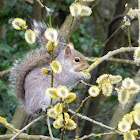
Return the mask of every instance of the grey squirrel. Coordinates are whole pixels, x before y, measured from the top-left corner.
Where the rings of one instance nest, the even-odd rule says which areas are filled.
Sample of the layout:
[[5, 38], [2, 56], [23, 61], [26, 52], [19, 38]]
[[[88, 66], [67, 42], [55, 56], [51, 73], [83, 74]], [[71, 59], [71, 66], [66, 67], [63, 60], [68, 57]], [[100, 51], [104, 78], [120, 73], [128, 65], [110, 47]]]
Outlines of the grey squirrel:
[[[41, 108], [44, 112], [49, 105], [50, 105], [51, 100], [52, 99], [45, 94], [45, 90], [49, 87], [51, 87], [51, 75], [47, 75], [42, 73], [41, 70], [42, 68], [46, 68], [47, 70], [51, 70], [50, 67], [51, 54], [49, 53], [45, 47], [44, 47], [48, 40], [44, 37], [44, 33], [45, 31], [48, 27], [42, 22], [36, 22], [34, 21], [33, 25], [33, 29], [35, 32], [37, 36], [37, 41], [41, 43], [43, 47], [40, 49], [36, 49], [28, 53], [23, 60], [23, 61], [13, 67], [11, 71], [11, 79], [14, 91], [17, 96], [22, 102], [27, 112], [27, 113], [31, 114], [38, 113]], [[83, 71], [86, 70], [89, 66], [89, 65], [86, 61], [85, 56], [76, 50], [74, 48], [73, 44], [69, 43], [66, 47], [59, 42], [64, 42], [63, 36], [59, 33], [58, 40], [58, 45], [54, 51], [54, 60], [56, 60], [60, 62], [62, 66], [62, 71], [59, 75], [54, 73], [54, 79], [53, 86], [56, 87], [60, 85], [64, 85], [69, 89], [71, 90], [73, 86], [81, 80], [87, 79], [88, 75]], [[60, 99], [55, 99], [56, 100], [52, 100], [54, 105]]]

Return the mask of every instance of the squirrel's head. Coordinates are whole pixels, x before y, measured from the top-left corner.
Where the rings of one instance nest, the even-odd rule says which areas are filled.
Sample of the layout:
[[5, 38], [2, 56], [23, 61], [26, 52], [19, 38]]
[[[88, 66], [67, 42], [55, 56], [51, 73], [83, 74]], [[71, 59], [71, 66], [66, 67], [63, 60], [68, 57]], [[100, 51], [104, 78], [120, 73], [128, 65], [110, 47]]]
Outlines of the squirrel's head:
[[89, 67], [89, 65], [86, 61], [86, 60], [85, 56], [76, 50], [74, 49], [74, 45], [71, 43], [69, 43], [66, 47], [64, 51], [65, 55], [66, 56], [64, 56], [66, 61], [69, 60], [70, 60], [71, 65], [74, 69], [74, 71], [78, 71], [77, 72], [85, 70]]

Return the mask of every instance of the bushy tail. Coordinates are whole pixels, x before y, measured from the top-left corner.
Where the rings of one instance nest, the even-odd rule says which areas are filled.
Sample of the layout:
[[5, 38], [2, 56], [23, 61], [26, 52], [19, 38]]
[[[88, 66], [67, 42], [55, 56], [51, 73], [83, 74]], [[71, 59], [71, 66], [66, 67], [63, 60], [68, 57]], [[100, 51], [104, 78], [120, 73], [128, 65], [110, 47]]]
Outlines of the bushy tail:
[[[23, 103], [24, 103], [25, 99], [24, 86], [25, 78], [28, 73], [35, 68], [38, 67], [45, 65], [50, 62], [51, 58], [50, 51], [49, 53], [45, 47], [45, 46], [48, 41], [45, 37], [44, 34], [45, 30], [48, 28], [44, 22], [39, 22], [33, 21], [33, 29], [35, 32], [37, 36], [37, 41], [43, 46], [39, 49], [36, 49], [28, 53], [27, 54], [24, 58], [22, 62], [16, 62], [11, 70], [11, 73], [10, 80], [12, 84], [12, 86], [16, 95], [20, 98]], [[64, 45], [60, 44], [60, 42], [65, 42], [63, 38], [59, 32], [58, 41], [58, 46], [55, 48], [54, 53], [54, 58], [56, 58], [59, 54], [65, 47]]]
[[[47, 28], [49, 28], [49, 26], [48, 26], [43, 22], [38, 22], [34, 20], [33, 23], [32, 27], [36, 34], [37, 40], [40, 44], [41, 45], [45, 48], [46, 43], [47, 45], [48, 40], [46, 39], [44, 34]], [[60, 53], [64, 48], [65, 46], [61, 43], [65, 43], [65, 42], [64, 38], [61, 33], [60, 34], [58, 29], [58, 45], [55, 49], [54, 52], [57, 56], [57, 53]]]

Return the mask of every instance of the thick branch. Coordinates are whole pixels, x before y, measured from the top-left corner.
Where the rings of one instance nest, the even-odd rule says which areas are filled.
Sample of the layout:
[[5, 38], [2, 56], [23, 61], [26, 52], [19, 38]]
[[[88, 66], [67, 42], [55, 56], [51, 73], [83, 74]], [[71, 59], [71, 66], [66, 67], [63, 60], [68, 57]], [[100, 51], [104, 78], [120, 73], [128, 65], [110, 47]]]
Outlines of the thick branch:
[[[108, 58], [106, 61], [117, 63], [122, 63], [127, 64], [136, 65], [137, 67], [137, 62], [136, 62], [132, 60], [123, 59], [115, 58]], [[100, 58], [97, 57], [86, 57], [87, 61], [95, 62], [97, 58], [98, 59]]]
[[[22, 133], [16, 138], [20, 139], [24, 139], [33, 140], [51, 140], [51, 137], [39, 135], [30, 135], [23, 133]], [[4, 140], [9, 139], [15, 135], [13, 134], [7, 134], [5, 135], [0, 135], [0, 140]], [[60, 139], [54, 138], [53, 140], [59, 140]]]
[[134, 48], [130, 47], [125, 47], [127, 48], [122, 47], [122, 48], [112, 51], [108, 52], [107, 54], [102, 57], [98, 59], [96, 59], [96, 61], [92, 64], [90, 66], [87, 70], [88, 72], [95, 68], [96, 67], [102, 62], [115, 55], [123, 52], [129, 52], [133, 51], [138, 47], [132, 47]]

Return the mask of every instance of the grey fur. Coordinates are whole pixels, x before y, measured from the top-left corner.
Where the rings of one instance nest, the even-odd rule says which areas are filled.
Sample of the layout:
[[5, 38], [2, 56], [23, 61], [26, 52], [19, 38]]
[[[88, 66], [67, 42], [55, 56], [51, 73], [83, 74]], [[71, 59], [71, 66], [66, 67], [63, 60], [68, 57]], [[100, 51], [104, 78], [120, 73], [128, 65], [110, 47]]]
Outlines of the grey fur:
[[[19, 63], [15, 63], [14, 66], [11, 71], [11, 79], [14, 91], [17, 96], [22, 102], [27, 112], [31, 114], [36, 113], [41, 109], [45, 111], [46, 107], [50, 106], [50, 101], [51, 99], [45, 94], [45, 90], [49, 87], [51, 87], [51, 75], [46, 75], [42, 73], [41, 74], [41, 69], [45, 67], [46, 68], [51, 70], [50, 67], [50, 63], [51, 57], [49, 51], [48, 53], [46, 49], [47, 48], [43, 47], [40, 49], [36, 49], [28, 53], [25, 57], [23, 61]], [[54, 81], [53, 86], [56, 87], [60, 85], [64, 85], [68, 87], [70, 89], [72, 89], [73, 85], [74, 85], [82, 79], [86, 79], [86, 75], [84, 72], [80, 72], [81, 70], [85, 70], [88, 66], [84, 56], [79, 52], [74, 49], [67, 47], [64, 50], [64, 46], [59, 44], [56, 48], [54, 52], [54, 58], [61, 63], [62, 67], [62, 72], [59, 74], [54, 74]], [[37, 28], [41, 27], [41, 31], [45, 32], [44, 31], [47, 26], [44, 27], [44, 23], [38, 23], [38, 24], [35, 22], [33, 27], [39, 29]], [[75, 63], [75, 57], [79, 57], [81, 61], [81, 63]], [[53, 100], [54, 105], [59, 99], [58, 97], [56, 100]], [[43, 37], [40, 41], [44, 41]], [[67, 53], [66, 49], [70, 49]], [[59, 41], [61, 41], [61, 38], [59, 38]], [[44, 42], [41, 44], [44, 46]]]

